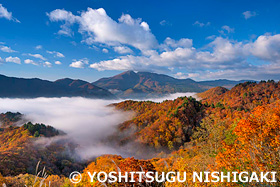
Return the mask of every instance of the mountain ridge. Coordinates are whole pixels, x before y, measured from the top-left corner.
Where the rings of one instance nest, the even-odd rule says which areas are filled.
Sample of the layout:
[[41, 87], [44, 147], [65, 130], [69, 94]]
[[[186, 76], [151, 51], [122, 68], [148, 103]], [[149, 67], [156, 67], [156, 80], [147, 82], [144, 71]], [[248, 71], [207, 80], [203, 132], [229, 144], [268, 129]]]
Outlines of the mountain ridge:
[[111, 77], [102, 78], [92, 83], [92, 84], [116, 93], [120, 97], [130, 97], [149, 96], [167, 94], [179, 92], [202, 92], [214, 87], [218, 86], [222, 86], [229, 89], [235, 85], [241, 83], [248, 81], [246, 80], [235, 81], [224, 79], [205, 81], [195, 81], [189, 78], [185, 79], [178, 79], [167, 75], [147, 72], [141, 72], [127, 71]]
[[[23, 78], [9, 77], [4, 75], [0, 75], [0, 97], [5, 98], [26, 98], [49, 97], [71, 97], [78, 96], [92, 98], [115, 98], [115, 96], [105, 89], [94, 86], [89, 83], [85, 81], [79, 83], [78, 85], [74, 86], [74, 84], [77, 80], [70, 79], [64, 80], [66, 79], [62, 79], [52, 82], [53, 81], [44, 80], [37, 78], [33, 78], [29, 79]], [[64, 82], [69, 81], [69, 86]]]
[[178, 79], [167, 75], [148, 72], [141, 72], [127, 71], [111, 77], [102, 78], [92, 83], [78, 79], [65, 78], [54, 81], [45, 80], [37, 78], [25, 78], [9, 77], [4, 75], [0, 75], [0, 98], [25, 98], [48, 97], [73, 97], [77, 96], [89, 98], [112, 99], [116, 98], [116, 96], [122, 98], [137, 98], [160, 97], [169, 94], [181, 92], [203, 92], [214, 87], [222, 86], [228, 89], [240, 83], [246, 82], [246, 80], [235, 81], [224, 79], [205, 81], [195, 81], [189, 78], [187, 79]]

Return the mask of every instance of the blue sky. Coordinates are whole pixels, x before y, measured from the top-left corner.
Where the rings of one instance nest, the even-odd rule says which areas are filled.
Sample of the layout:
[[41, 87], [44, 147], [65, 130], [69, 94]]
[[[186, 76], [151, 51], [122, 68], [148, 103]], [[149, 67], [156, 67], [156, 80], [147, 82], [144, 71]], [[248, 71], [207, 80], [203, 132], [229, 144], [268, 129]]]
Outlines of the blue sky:
[[102, 77], [108, 77], [127, 70], [148, 71], [167, 74], [179, 78], [191, 78], [197, 80], [222, 79], [273, 79], [280, 80], [280, 63], [280, 1], [257, 1], [217, 0], [213, 1], [199, 0], [194, 1], [170, 0], [153, 1], [149, 0], [82, 0], [78, 1], [70, 0], [42, 0], [38, 1], [32, 0], [19, 1], [18, 0], [0, 1], [0, 64], [0, 73], [8, 76], [25, 77], [37, 77], [52, 80], [65, 77], [76, 78], [92, 81]]

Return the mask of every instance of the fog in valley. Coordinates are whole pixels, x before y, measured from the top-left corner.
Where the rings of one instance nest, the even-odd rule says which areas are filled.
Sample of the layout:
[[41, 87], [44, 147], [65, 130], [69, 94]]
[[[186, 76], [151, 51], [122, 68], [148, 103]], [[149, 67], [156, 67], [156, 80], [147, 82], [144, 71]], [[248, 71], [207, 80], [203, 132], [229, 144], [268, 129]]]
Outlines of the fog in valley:
[[[87, 159], [105, 154], [118, 154], [124, 156], [134, 156], [133, 151], [129, 152], [127, 146], [124, 151], [114, 144], [106, 143], [106, 139], [116, 131], [117, 125], [133, 117], [133, 112], [125, 112], [116, 110], [112, 107], [108, 107], [109, 104], [123, 101], [121, 100], [110, 100], [90, 99], [78, 97], [68, 98], [47, 98], [25, 99], [18, 99], [0, 98], [0, 112], [4, 113], [8, 111], [24, 113], [25, 118], [33, 123], [43, 123], [51, 126], [66, 133], [66, 135], [50, 138], [39, 138], [36, 143], [42, 146], [61, 140], [74, 141], [77, 145], [76, 152], [80, 159]], [[146, 100], [157, 102], [161, 102], [167, 99], [174, 99], [181, 96], [194, 96], [196, 93], [176, 93], [160, 98], [151, 98]]]

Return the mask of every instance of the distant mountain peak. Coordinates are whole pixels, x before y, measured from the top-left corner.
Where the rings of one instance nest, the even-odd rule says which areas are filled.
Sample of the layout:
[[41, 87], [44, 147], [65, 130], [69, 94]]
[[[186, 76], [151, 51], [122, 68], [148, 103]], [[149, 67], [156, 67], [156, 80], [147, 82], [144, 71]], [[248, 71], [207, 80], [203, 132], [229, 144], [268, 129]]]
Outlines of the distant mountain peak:
[[126, 71], [122, 73], [118, 74], [120, 75], [127, 74], [136, 74], [136, 72], [132, 70], [127, 70], [129, 71]]
[[163, 94], [169, 93], [184, 92], [202, 92], [214, 87], [219, 86], [225, 86], [226, 88], [230, 88], [239, 83], [244, 81], [232, 81], [224, 79], [217, 80], [211, 81], [203, 81], [197, 82], [189, 78], [185, 79], [177, 79], [168, 75], [149, 72], [142, 72], [126, 71], [112, 77], [104, 78], [98, 80], [92, 83], [93, 84], [105, 89], [118, 91], [120, 97], [139, 97], [140, 95], [145, 96], [149, 96], [154, 95], [159, 96]]

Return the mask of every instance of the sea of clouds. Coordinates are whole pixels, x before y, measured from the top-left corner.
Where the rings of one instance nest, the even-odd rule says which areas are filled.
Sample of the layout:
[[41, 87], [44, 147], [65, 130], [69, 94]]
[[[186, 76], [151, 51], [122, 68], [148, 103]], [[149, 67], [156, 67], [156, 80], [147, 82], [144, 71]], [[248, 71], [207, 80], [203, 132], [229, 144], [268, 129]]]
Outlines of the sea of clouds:
[[[37, 141], [40, 143], [48, 143], [56, 141], [59, 139], [68, 139], [78, 144], [76, 152], [82, 159], [86, 159], [106, 154], [119, 154], [125, 156], [134, 156], [132, 155], [127, 155], [114, 145], [104, 143], [109, 136], [113, 134], [116, 130], [117, 125], [133, 117], [133, 113], [120, 111], [108, 106], [109, 104], [124, 101], [122, 100], [111, 100], [91, 99], [79, 97], [65, 97], [61, 98], [46, 98], [24, 99], [20, 99], [0, 98], [0, 113], [4, 113], [8, 111], [24, 113], [26, 119], [34, 123], [42, 123], [49, 125], [66, 133], [64, 136], [52, 138], [42, 138]], [[195, 93], [176, 93], [160, 98], [154, 98], [144, 99], [156, 102], [160, 102], [166, 100], [166, 99], [171, 100], [181, 96], [194, 96]]]

